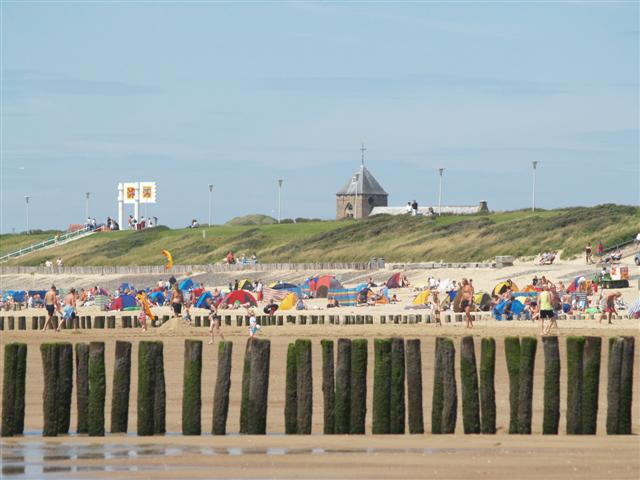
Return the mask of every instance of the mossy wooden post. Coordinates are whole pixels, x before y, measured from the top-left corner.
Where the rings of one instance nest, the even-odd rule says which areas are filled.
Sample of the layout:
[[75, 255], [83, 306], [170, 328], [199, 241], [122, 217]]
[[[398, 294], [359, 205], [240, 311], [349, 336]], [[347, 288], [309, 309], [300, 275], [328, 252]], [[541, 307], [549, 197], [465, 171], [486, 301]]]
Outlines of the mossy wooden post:
[[461, 339], [460, 364], [460, 375], [462, 386], [462, 398], [463, 428], [465, 434], [475, 434], [480, 433], [480, 409], [477, 372], [474, 341], [472, 336], [466, 336]]
[[440, 351], [444, 337], [436, 337], [435, 342], [434, 377], [432, 399], [431, 428], [432, 434], [442, 434], [443, 387], [443, 374], [442, 357]]
[[391, 339], [391, 373], [390, 396], [390, 434], [405, 434], [405, 419], [406, 415], [405, 408], [405, 352], [404, 339], [396, 337]]
[[111, 433], [126, 433], [128, 428], [130, 385], [131, 369], [131, 357], [132, 345], [130, 342], [116, 341], [115, 348], [115, 360], [113, 382], [111, 413]]
[[519, 386], [521, 355], [520, 342], [518, 337], [510, 337], [505, 337], [505, 355], [509, 379], [509, 394], [510, 412], [509, 433], [513, 434], [518, 432], [518, 424]]
[[214, 394], [213, 405], [212, 435], [226, 435], [226, 427], [229, 405], [229, 395], [231, 383], [232, 353], [233, 343], [230, 341], [220, 341], [218, 347], [217, 374]]
[[89, 359], [89, 343], [75, 343], [76, 385], [77, 424], [77, 433], [82, 434], [88, 433], [88, 417], [89, 395], [88, 365]]
[[582, 402], [583, 380], [583, 356], [585, 339], [582, 337], [571, 336], [566, 338], [567, 361], [567, 397], [566, 434], [582, 434]]
[[486, 434], [496, 434], [496, 412], [495, 389], [495, 352], [496, 346], [494, 338], [487, 337], [481, 340], [480, 382], [479, 391], [480, 395], [481, 427], [481, 433]]
[[523, 337], [520, 342], [521, 348], [521, 360], [519, 372], [518, 428], [518, 433], [523, 434], [531, 434], [532, 417], [533, 389], [536, 350], [537, 348], [537, 339], [534, 337]]
[[249, 385], [249, 407], [247, 413], [247, 433], [257, 435], [266, 435], [266, 429], [268, 397], [270, 359], [270, 340], [253, 338], [253, 343], [251, 359], [251, 377]]
[[137, 406], [137, 433], [141, 436], [145, 436], [165, 433], [166, 397], [163, 358], [163, 342], [141, 341], [138, 348], [138, 383]]
[[331, 340], [321, 340], [322, 358], [322, 386], [323, 398], [324, 420], [324, 434], [333, 434], [335, 431], [335, 391], [334, 368], [334, 342]]
[[406, 343], [406, 365], [408, 408], [408, 425], [410, 434], [424, 434], [422, 385], [421, 343], [419, 339], [409, 339]]
[[57, 400], [58, 396], [57, 391], [59, 360], [59, 351], [58, 344], [54, 343], [43, 343], [40, 347], [42, 360], [44, 380], [43, 387], [43, 430], [42, 435], [46, 437], [49, 436], [57, 436], [58, 432], [57, 411]]
[[542, 434], [558, 434], [558, 430], [560, 417], [560, 371], [561, 369], [558, 336], [542, 338], [545, 363], [544, 380], [543, 421]]
[[166, 389], [164, 367], [163, 342], [157, 342], [155, 360], [155, 373], [154, 396], [154, 433], [160, 435], [166, 434]]
[[390, 434], [391, 391], [391, 339], [374, 339], [374, 376], [372, 418], [372, 434]]
[[311, 434], [312, 426], [313, 400], [312, 358], [312, 346], [310, 340], [300, 339], [295, 341], [297, 384], [297, 434]]
[[202, 356], [203, 341], [197, 340], [192, 340], [186, 339], [184, 346], [184, 364], [183, 385], [182, 408], [182, 435], [201, 435], [201, 405], [202, 407], [201, 392]]
[[297, 367], [296, 344], [291, 342], [288, 346], [286, 362], [285, 397], [284, 413], [285, 429], [285, 434], [295, 434], [298, 432], [297, 421]]
[[59, 352], [58, 356], [59, 364], [58, 370], [57, 393], [58, 397], [56, 401], [58, 429], [58, 434], [68, 434], [70, 426], [71, 406], [72, 401], [73, 379], [73, 347], [71, 343], [58, 343]]
[[1, 436], [5, 437], [22, 434], [24, 429], [25, 393], [26, 365], [26, 358], [27, 348], [26, 344], [18, 343], [10, 343], [5, 346], [4, 361], [2, 405], [2, 419]]
[[104, 436], [105, 432], [105, 401], [106, 391], [105, 352], [105, 346], [104, 342], [90, 342], [89, 347], [88, 374], [89, 384], [88, 428], [88, 434], [91, 436]]
[[611, 337], [609, 340], [608, 363], [608, 374], [607, 397], [608, 406], [607, 409], [607, 420], [606, 426], [607, 434], [619, 434], [620, 412], [621, 374], [624, 343], [622, 337]]
[[582, 434], [596, 434], [597, 428], [597, 418], [599, 395], [599, 384], [601, 353], [601, 345], [602, 341], [600, 337], [589, 336], [585, 337], [583, 357], [583, 374], [582, 407]]
[[619, 423], [618, 434], [630, 435], [632, 432], [632, 407], [633, 385], [633, 367], [635, 347], [635, 338], [631, 336], [625, 336], [622, 340], [623, 344], [622, 353], [622, 361], [620, 371], [620, 394]]
[[352, 343], [350, 339], [346, 339], [340, 338], [337, 344], [337, 357], [335, 387], [335, 434], [346, 434], [350, 433], [350, 428], [351, 388], [351, 357]]
[[440, 353], [442, 357], [442, 396], [443, 400], [442, 405], [442, 433], [447, 434], [454, 433], [457, 419], [457, 408], [458, 404], [457, 397], [457, 390], [455, 372], [455, 348], [453, 340], [449, 338], [444, 338], [440, 347]]
[[365, 434], [366, 405], [367, 378], [368, 342], [366, 339], [357, 339], [352, 341], [351, 358], [351, 396], [350, 419], [350, 434]]
[[254, 345], [253, 338], [249, 338], [246, 343], [244, 360], [243, 365], [243, 371], [241, 395], [240, 427], [239, 431], [242, 435], [248, 433], [248, 427], [249, 395], [249, 391], [251, 376], [251, 358], [253, 346]]

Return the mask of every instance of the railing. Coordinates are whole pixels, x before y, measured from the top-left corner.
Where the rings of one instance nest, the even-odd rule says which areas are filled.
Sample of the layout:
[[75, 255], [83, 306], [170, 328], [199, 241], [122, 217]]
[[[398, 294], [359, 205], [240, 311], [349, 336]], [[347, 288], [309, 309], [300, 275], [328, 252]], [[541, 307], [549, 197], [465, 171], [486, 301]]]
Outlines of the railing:
[[101, 230], [101, 228], [97, 228], [93, 229], [86, 225], [84, 228], [58, 235], [51, 239], [23, 248], [0, 257], [0, 263], [5, 262], [13, 258], [17, 258], [27, 254], [47, 248], [59, 245], [94, 232]]

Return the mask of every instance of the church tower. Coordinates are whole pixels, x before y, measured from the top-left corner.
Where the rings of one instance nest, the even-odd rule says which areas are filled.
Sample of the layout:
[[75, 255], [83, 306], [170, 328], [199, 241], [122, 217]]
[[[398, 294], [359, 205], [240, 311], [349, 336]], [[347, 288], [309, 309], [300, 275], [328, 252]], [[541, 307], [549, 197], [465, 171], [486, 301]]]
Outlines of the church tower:
[[360, 148], [362, 154], [360, 167], [341, 189], [336, 194], [336, 219], [351, 218], [355, 218], [359, 219], [368, 217], [374, 207], [383, 206], [388, 206], [388, 195], [369, 170], [364, 165], [364, 154], [365, 150], [364, 145]]

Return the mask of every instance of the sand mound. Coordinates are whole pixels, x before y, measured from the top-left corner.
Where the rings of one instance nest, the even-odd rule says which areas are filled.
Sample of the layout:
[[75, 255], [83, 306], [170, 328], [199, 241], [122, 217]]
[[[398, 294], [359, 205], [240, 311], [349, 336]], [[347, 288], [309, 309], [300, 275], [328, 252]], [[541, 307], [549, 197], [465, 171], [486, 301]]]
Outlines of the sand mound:
[[183, 319], [178, 317], [174, 317], [169, 320], [159, 327], [158, 328], [159, 331], [172, 331], [183, 332], [190, 331], [191, 327], [185, 323]]

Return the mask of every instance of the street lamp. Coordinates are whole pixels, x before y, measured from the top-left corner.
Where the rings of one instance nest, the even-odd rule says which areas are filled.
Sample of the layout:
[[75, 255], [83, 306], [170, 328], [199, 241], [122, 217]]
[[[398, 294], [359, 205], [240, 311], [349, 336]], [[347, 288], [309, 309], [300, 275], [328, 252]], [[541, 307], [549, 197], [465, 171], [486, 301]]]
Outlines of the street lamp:
[[441, 209], [442, 193], [442, 183], [443, 173], [445, 169], [444, 168], [440, 168], [438, 169], [439, 173], [439, 186], [438, 207], [438, 214], [440, 217], [441, 213]]
[[208, 186], [209, 190], [209, 203], [208, 222], [208, 226], [211, 227], [212, 221], [212, 194], [214, 186], [213, 184], [209, 184]]
[[356, 173], [352, 178], [352, 182], [355, 186], [355, 190], [354, 211], [354, 219], [357, 219], [357, 211], [358, 191], [358, 183], [360, 174]]
[[29, 202], [30, 196], [26, 195], [25, 194], [26, 210], [26, 220], [27, 234], [30, 234], [29, 217]]
[[536, 174], [537, 166], [539, 162], [537, 161], [532, 161], [533, 171], [533, 176], [532, 197], [532, 213], [536, 212], [535, 211], [535, 194], [536, 178]]
[[89, 209], [90, 197], [90, 192], [86, 192], [85, 194], [86, 200], [85, 207], [86, 213], [86, 217], [88, 220], [90, 211]]
[[278, 179], [278, 223], [282, 222], [281, 221], [281, 194], [283, 182], [283, 179]]

